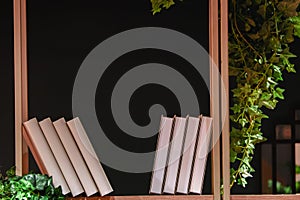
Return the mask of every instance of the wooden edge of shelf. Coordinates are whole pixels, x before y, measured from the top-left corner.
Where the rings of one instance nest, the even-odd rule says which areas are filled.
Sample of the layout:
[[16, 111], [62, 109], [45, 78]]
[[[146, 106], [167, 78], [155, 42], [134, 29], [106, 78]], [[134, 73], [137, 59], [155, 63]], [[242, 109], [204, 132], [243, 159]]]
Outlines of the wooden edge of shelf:
[[[94, 197], [72, 197], [66, 199], [68, 200], [173, 200], [177, 199], [192, 200], [213, 200], [213, 195], [146, 195], [144, 196], [114, 196]], [[300, 195], [294, 195], [296, 194], [292, 195], [231, 195], [230, 198], [232, 200], [296, 200], [300, 199]]]
[[141, 196], [113, 196], [95, 197], [81, 197], [67, 198], [67, 200], [171, 200], [175, 199], [194, 200], [198, 199], [205, 200], [213, 200], [213, 195], [143, 195]]

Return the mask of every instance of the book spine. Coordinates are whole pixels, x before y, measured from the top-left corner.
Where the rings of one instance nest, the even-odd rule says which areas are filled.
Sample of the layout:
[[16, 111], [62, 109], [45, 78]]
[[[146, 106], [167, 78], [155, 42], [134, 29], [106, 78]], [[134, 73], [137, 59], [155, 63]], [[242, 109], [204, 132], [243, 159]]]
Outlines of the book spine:
[[175, 120], [174, 131], [173, 131], [171, 143], [169, 155], [168, 164], [166, 172], [163, 192], [165, 193], [174, 194], [175, 192], [178, 174], [179, 165], [181, 157], [182, 152], [183, 142], [186, 130], [186, 118], [176, 117]]
[[65, 148], [67, 153], [74, 168], [77, 174], [82, 185], [87, 196], [90, 196], [98, 192], [97, 188], [92, 177], [84, 160], [70, 131], [68, 127], [64, 118], [61, 118], [61, 119], [54, 121], [53, 124], [62, 143]]
[[193, 117], [189, 117], [188, 122], [184, 145], [181, 162], [180, 167], [176, 192], [179, 193], [187, 194], [190, 181], [190, 179], [194, 157], [196, 142], [198, 134], [199, 126], [200, 119], [198, 118]]
[[206, 166], [206, 162], [209, 151], [210, 140], [211, 136], [211, 132], [212, 118], [203, 116], [201, 122], [197, 144], [197, 148], [196, 150], [194, 164], [191, 181], [189, 191], [193, 193], [201, 194], [202, 192], [204, 178]]
[[47, 118], [42, 121], [39, 122], [40, 126], [47, 141], [62, 172], [70, 189], [73, 196], [73, 197], [78, 195], [84, 192], [83, 188], [76, 173], [74, 169], [63, 145], [58, 136], [56, 131], [50, 118]]
[[173, 118], [163, 117], [162, 115], [161, 119], [159, 131], [158, 135], [156, 152], [155, 156], [153, 169], [149, 193], [157, 194], [161, 194], [162, 192], [164, 178], [168, 155], [169, 149], [170, 140], [172, 131], [173, 122]]
[[79, 118], [78, 117], [71, 120], [67, 122], [67, 123], [76, 142], [91, 173], [94, 180], [99, 191], [101, 196], [111, 193], [113, 190], [111, 186], [103, 168], [96, 154], [92, 145], [82, 124]]

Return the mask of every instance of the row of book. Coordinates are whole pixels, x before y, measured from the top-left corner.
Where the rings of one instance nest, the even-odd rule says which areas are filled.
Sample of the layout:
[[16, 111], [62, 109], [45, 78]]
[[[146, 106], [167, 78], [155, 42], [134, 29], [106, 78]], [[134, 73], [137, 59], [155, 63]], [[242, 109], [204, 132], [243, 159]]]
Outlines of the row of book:
[[186, 118], [178, 117], [171, 118], [162, 116], [161, 119], [153, 170], [150, 187], [150, 193], [157, 194], [167, 193], [172, 194], [178, 193], [185, 194], [192, 193], [201, 194], [202, 192], [207, 156], [209, 151], [211, 136], [212, 118], [204, 116], [194, 117], [187, 116]]
[[74, 196], [84, 193], [88, 196], [98, 193], [102, 196], [111, 193], [113, 190], [90, 141], [82, 124], [79, 118], [75, 118], [67, 122], [62, 118], [53, 122], [49, 117], [39, 122], [34, 118], [22, 123], [26, 130], [23, 134], [25, 140], [29, 147], [42, 174], [47, 174], [52, 177], [54, 186], [56, 187], [61, 186], [63, 194], [71, 193]]

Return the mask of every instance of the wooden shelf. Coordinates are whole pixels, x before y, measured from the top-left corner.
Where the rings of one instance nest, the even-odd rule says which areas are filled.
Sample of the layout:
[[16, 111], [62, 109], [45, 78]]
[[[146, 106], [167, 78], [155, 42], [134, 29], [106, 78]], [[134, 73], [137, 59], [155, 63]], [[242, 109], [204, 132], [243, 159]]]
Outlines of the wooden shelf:
[[[67, 200], [213, 200], [213, 195], [147, 195], [143, 196], [115, 196], [95, 197], [83, 197], [67, 198]], [[230, 198], [232, 200], [298, 200], [300, 199], [300, 195], [231, 195]]]
[[213, 195], [145, 195], [141, 196], [114, 196], [96, 197], [83, 197], [69, 198], [66, 200], [213, 200]]

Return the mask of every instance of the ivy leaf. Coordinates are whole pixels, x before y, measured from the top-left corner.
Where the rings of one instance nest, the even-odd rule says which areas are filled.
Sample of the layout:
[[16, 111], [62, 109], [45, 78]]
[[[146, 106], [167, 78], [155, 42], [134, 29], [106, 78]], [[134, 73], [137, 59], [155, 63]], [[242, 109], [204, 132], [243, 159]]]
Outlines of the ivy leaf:
[[171, 7], [171, 6], [175, 4], [174, 0], [151, 0], [152, 7], [152, 11], [153, 15], [162, 11], [160, 10], [163, 8], [167, 9]]
[[239, 125], [240, 123], [242, 127], [246, 127], [245, 126], [248, 122], [245, 118], [241, 118], [240, 120], [239, 118]]
[[300, 38], [300, 25], [294, 25], [294, 35]]
[[242, 185], [244, 188], [247, 184], [246, 178], [242, 177], [239, 179], [238, 180], [238, 185]]
[[290, 72], [296, 73], [296, 70], [294, 68], [294, 64], [288, 64], [288, 66], [286, 68], [287, 71]]
[[261, 17], [265, 18], [266, 14], [266, 7], [263, 3], [262, 5], [260, 5], [257, 11], [257, 13], [261, 15]]
[[277, 6], [278, 10], [282, 12], [288, 17], [298, 16], [297, 15], [297, 11], [296, 11], [298, 6], [300, 2], [299, 0], [283, 0], [281, 1], [277, 4]]
[[233, 107], [231, 107], [231, 110], [235, 113], [236, 113], [240, 112], [241, 108], [240, 105], [236, 104], [235, 103]]
[[235, 150], [230, 149], [230, 162], [233, 163], [236, 161], [237, 157], [237, 152], [233, 151]]
[[273, 76], [276, 82], [277, 81], [282, 81], [283, 80], [282, 75], [282, 71], [281, 73], [280, 67], [279, 67], [275, 65], [273, 65], [273, 71], [274, 69]]
[[249, 33], [248, 35], [247, 33], [248, 37], [249, 37], [253, 40], [261, 39], [260, 38], [260, 37], [258, 33], [253, 34]]
[[291, 22], [294, 24], [300, 24], [300, 19], [299, 12], [297, 16], [290, 17], [289, 20]]
[[270, 85], [274, 86], [278, 84], [278, 83], [273, 80], [273, 77], [268, 77], [267, 80]]
[[273, 97], [275, 98], [284, 99], [284, 97], [283, 93], [285, 90], [279, 87], [277, 87], [276, 90], [273, 91]]
[[245, 172], [241, 175], [245, 178], [250, 177], [253, 177], [250, 173], [246, 172]]
[[253, 26], [254, 28], [256, 25], [256, 24], [254, 20], [248, 17], [246, 17], [246, 19], [249, 25]]
[[235, 68], [231, 66], [229, 66], [229, 76], [236, 76], [243, 70], [239, 68]]

